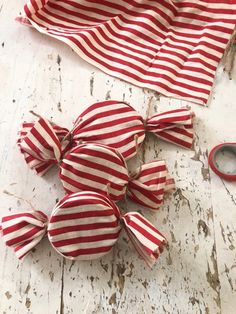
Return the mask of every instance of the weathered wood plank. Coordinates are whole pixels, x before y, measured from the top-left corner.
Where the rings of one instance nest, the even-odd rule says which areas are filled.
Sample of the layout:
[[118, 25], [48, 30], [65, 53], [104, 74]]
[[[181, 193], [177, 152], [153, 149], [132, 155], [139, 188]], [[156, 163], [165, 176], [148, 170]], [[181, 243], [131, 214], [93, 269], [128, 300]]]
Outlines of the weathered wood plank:
[[[191, 105], [197, 116], [195, 129], [197, 136], [194, 150], [187, 151], [161, 141], [156, 141], [151, 135], [147, 139], [144, 152], [140, 154], [147, 161], [157, 158], [166, 158], [170, 171], [176, 179], [177, 190], [174, 194], [167, 197], [164, 206], [156, 213], [141, 209], [134, 204], [128, 203], [129, 209], [139, 209], [166, 235], [169, 242], [168, 248], [151, 271], [141, 261], [123, 233], [113, 251], [101, 260], [89, 262], [75, 262], [65, 261], [52, 250], [46, 238], [24, 262], [17, 262], [11, 249], [6, 249], [0, 240], [0, 313], [61, 313], [189, 313], [214, 313], [233, 314], [236, 304], [236, 265], [235, 246], [236, 232], [235, 217], [236, 193], [235, 184], [230, 184], [222, 181], [208, 170], [207, 157], [210, 147], [226, 139], [235, 141], [236, 130], [234, 98], [236, 83], [228, 80], [225, 74], [220, 70], [218, 74], [210, 108], [206, 108], [176, 100], [160, 97], [153, 92], [144, 90], [108, 76], [82, 61], [66, 46], [35, 31], [19, 25], [13, 19], [25, 1], [16, 4], [0, 1], [0, 137], [0, 196], [2, 215], [10, 212], [30, 209], [29, 204], [5, 193], [6, 191], [27, 200], [36, 208], [49, 213], [58, 198], [65, 194], [57, 177], [57, 168], [53, 169], [44, 179], [36, 177], [26, 166], [15, 144], [16, 136], [20, 121], [36, 118], [31, 114], [39, 114], [69, 128], [73, 119], [89, 105], [98, 100], [111, 99], [123, 99], [131, 103], [145, 117], [150, 97], [154, 97], [149, 114], [184, 105]], [[137, 164], [137, 160], [133, 160], [130, 166]]]

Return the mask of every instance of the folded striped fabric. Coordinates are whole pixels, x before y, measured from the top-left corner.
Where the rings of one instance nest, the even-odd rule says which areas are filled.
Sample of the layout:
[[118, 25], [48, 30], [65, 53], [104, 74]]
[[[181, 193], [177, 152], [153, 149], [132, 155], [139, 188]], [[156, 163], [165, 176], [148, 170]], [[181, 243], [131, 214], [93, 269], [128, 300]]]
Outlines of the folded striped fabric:
[[120, 78], [138, 86], [152, 89], [165, 96], [179, 98], [206, 105], [210, 94], [216, 70], [235, 27], [236, 21], [236, 0], [187, 0], [102, 0], [29, 0], [24, 7], [21, 16], [17, 19], [22, 23], [35, 27], [38, 31], [65, 42], [82, 58], [110, 75]]
[[39, 175], [46, 173], [53, 163], [60, 161], [69, 150], [82, 142], [91, 142], [104, 144], [116, 149], [121, 153], [126, 160], [130, 158], [136, 154], [138, 148], [144, 140], [145, 136], [145, 131], [153, 133], [159, 138], [178, 145], [185, 148], [191, 148], [193, 141], [193, 120], [194, 114], [190, 109], [186, 108], [172, 110], [155, 115], [145, 121], [128, 103], [110, 100], [96, 103], [88, 107], [75, 121], [71, 131], [54, 124], [43, 118], [38, 119], [35, 123], [23, 123], [23, 127], [19, 133], [18, 144], [26, 160], [30, 167], [36, 170]]
[[6, 245], [13, 248], [18, 258], [21, 259], [33, 249], [40, 241], [47, 234], [50, 243], [57, 252], [64, 257], [71, 260], [90, 260], [99, 258], [111, 251], [112, 248], [117, 241], [122, 227], [126, 231], [136, 250], [148, 265], [152, 267], [162, 251], [166, 242], [165, 238], [150, 222], [137, 212], [130, 212], [122, 215], [118, 207], [107, 197], [95, 192], [81, 192], [65, 196], [54, 208], [49, 219], [42, 211], [32, 211], [4, 216], [1, 220], [1, 231], [3, 239]]

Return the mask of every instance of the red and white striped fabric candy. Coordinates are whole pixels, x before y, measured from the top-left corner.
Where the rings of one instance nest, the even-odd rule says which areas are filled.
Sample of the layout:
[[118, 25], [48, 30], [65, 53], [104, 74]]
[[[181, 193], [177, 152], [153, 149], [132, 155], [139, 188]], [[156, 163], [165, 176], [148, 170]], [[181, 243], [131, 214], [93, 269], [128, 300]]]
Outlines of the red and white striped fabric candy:
[[155, 134], [157, 137], [185, 148], [191, 148], [193, 141], [193, 123], [194, 113], [188, 108], [182, 108], [168, 111], [152, 116], [145, 121], [136, 110], [127, 103], [113, 100], [104, 101], [96, 103], [90, 106], [77, 118], [72, 132], [74, 141], [78, 143], [80, 141], [89, 141], [101, 143], [118, 149], [126, 160], [136, 154], [137, 147], [144, 141], [145, 135], [145, 131]]
[[179, 98], [203, 104], [207, 103], [211, 90], [216, 70], [233, 32], [236, 24], [236, 0], [206, 0], [202, 1], [190, 0], [104, 0], [29, 0], [23, 9], [22, 15], [18, 20], [34, 27], [41, 32], [66, 43], [82, 58], [110, 75], [120, 78], [138, 86], [152, 89], [165, 96]]
[[93, 104], [87, 109], [77, 118], [71, 131], [53, 124], [43, 118], [38, 119], [35, 123], [24, 123], [22, 129], [19, 134], [18, 144], [29, 166], [36, 171], [37, 174], [42, 175], [47, 172], [51, 165], [59, 162], [67, 151], [81, 142], [92, 142], [104, 144], [117, 149], [123, 156], [127, 160], [136, 154], [138, 146], [140, 146], [145, 137], [145, 126], [147, 131], [152, 132], [158, 137], [186, 148], [191, 148], [193, 140], [193, 114], [190, 110], [186, 108], [169, 111], [154, 116], [148, 119], [145, 123], [140, 115], [128, 104], [124, 102], [112, 101], [106, 101]]
[[137, 152], [137, 147], [144, 141], [145, 135], [145, 129], [143, 119], [137, 111], [127, 103], [121, 101], [111, 100], [104, 101], [93, 104], [86, 109], [83, 113], [79, 115], [74, 124], [72, 134], [74, 143], [79, 143], [82, 141], [86, 142], [90, 141], [116, 148], [123, 156], [127, 160], [134, 156]]
[[22, 258], [34, 247], [39, 243], [46, 233], [51, 244], [58, 253], [64, 257], [73, 260], [90, 260], [102, 257], [110, 251], [118, 239], [123, 224], [123, 226], [137, 251], [151, 268], [162, 251], [166, 242], [164, 236], [146, 219], [138, 213], [132, 212], [122, 215], [116, 205], [106, 196], [93, 192], [81, 192], [65, 196], [56, 206], [52, 212], [51, 217], [47, 219], [46, 215], [39, 211], [33, 211], [26, 213], [13, 214], [2, 218], [1, 223], [1, 228], [3, 239], [7, 246], [13, 247], [16, 253], [18, 258]]
[[39, 243], [46, 233], [48, 220], [47, 216], [43, 212], [39, 211], [29, 211], [31, 212], [14, 214], [2, 217], [0, 227], [4, 241], [7, 246], [13, 247], [16, 254], [18, 258], [22, 258], [33, 248]]
[[72, 149], [63, 159], [60, 165], [60, 178], [67, 194], [79, 191], [91, 190], [99, 193], [108, 194], [113, 201], [120, 201], [127, 194], [131, 200], [148, 208], [155, 210], [159, 208], [163, 201], [164, 192], [170, 191], [174, 189], [174, 180], [170, 178], [165, 161], [155, 161], [141, 166], [130, 176], [127, 166], [123, 157], [117, 150], [104, 145], [91, 143], [81, 144]]
[[56, 164], [61, 160], [63, 153], [63, 147], [68, 145], [68, 140], [64, 140], [70, 131], [65, 128], [62, 128], [59, 126], [51, 123], [47, 120], [43, 118], [39, 118], [36, 122], [32, 123], [24, 122], [20, 131], [17, 143], [19, 147], [21, 152], [24, 156], [26, 162], [29, 166], [32, 169], [40, 176], [44, 175], [51, 167], [52, 165]]

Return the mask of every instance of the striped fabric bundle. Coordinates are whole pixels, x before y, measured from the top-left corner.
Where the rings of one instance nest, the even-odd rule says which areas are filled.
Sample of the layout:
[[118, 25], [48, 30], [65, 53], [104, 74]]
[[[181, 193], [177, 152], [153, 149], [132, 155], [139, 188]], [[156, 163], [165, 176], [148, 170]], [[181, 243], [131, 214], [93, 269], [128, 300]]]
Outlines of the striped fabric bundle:
[[120, 212], [118, 207], [107, 197], [95, 192], [81, 192], [65, 196], [54, 208], [50, 218], [40, 211], [34, 211], [9, 215], [2, 218], [1, 225], [1, 229], [4, 242], [15, 250], [17, 257], [21, 259], [33, 248], [37, 245], [46, 233], [51, 244], [58, 253], [64, 257], [71, 260], [90, 260], [99, 258], [111, 251], [112, 248], [117, 241], [123, 225], [137, 252], [151, 268], [162, 251], [166, 241], [163, 235], [146, 219], [138, 213], [134, 212], [130, 212], [123, 215]]
[[191, 148], [193, 141], [193, 123], [194, 113], [188, 108], [177, 109], [157, 114], [145, 121], [136, 110], [127, 103], [114, 100], [105, 101], [96, 103], [90, 106], [79, 116], [75, 122], [73, 132], [73, 138], [76, 142], [81, 141], [91, 141], [101, 143], [118, 149], [127, 160], [136, 154], [137, 146], [143, 142], [145, 137], [145, 131], [155, 134], [157, 137], [185, 148]]
[[46, 215], [40, 211], [33, 211], [31, 212], [14, 214], [7, 216], [3, 217], [1, 222], [0, 227], [4, 241], [7, 246], [13, 247], [16, 254], [18, 258], [22, 258], [26, 254], [38, 244], [44, 236], [47, 229], [48, 219]]
[[33, 169], [39, 175], [43, 175], [50, 169], [52, 165], [58, 163], [63, 155], [67, 149], [69, 142], [66, 138], [67, 138], [69, 131], [56, 125], [51, 123], [45, 119], [41, 118], [34, 123], [23, 123], [22, 130], [20, 130], [19, 135], [17, 142], [21, 152], [24, 156], [26, 162], [32, 170]]
[[179, 98], [206, 105], [209, 97], [217, 67], [235, 27], [236, 21], [236, 0], [230, 0], [187, 0], [106, 0], [102, 1], [96, 0], [29, 0], [24, 7], [22, 14], [18, 19], [22, 23], [33, 26], [41, 32], [64, 42], [70, 46], [83, 59], [109, 74], [127, 81], [135, 85], [152, 89], [165, 96]]
[[35, 170], [37, 174], [42, 175], [46, 173], [52, 164], [58, 163], [69, 150], [82, 142], [92, 142], [104, 144], [117, 149], [123, 156], [127, 160], [136, 154], [138, 148], [144, 140], [145, 136], [145, 130], [154, 134], [159, 138], [186, 148], [191, 148], [193, 141], [193, 112], [187, 108], [173, 110], [158, 114], [144, 121], [142, 117], [128, 104], [124, 102], [114, 101], [105, 101], [96, 103], [89, 107], [77, 118], [71, 131], [53, 124], [43, 118], [33, 123], [24, 123], [22, 129], [19, 134], [18, 144], [23, 154], [28, 165]]
[[101, 144], [89, 143], [79, 145], [70, 151], [63, 159], [60, 165], [60, 177], [66, 192], [70, 193], [89, 190], [104, 194], [108, 194], [111, 199], [116, 202], [124, 198], [126, 192], [131, 200], [148, 208], [157, 210], [163, 202], [164, 193], [175, 189], [174, 179], [170, 178], [165, 161], [155, 161], [141, 166], [130, 176], [126, 163], [121, 154], [117, 150]]

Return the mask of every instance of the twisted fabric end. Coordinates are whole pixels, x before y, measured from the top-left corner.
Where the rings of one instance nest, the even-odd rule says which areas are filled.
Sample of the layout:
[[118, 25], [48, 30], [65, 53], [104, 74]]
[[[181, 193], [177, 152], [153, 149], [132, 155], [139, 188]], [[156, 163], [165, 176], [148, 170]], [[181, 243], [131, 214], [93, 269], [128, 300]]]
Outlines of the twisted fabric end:
[[132, 175], [128, 185], [127, 193], [130, 199], [135, 202], [141, 205], [150, 209], [157, 210], [162, 205], [165, 192], [169, 192], [174, 191], [175, 187], [175, 183], [174, 179], [170, 177], [167, 168], [165, 161], [161, 160], [148, 163], [143, 165], [135, 171]]
[[14, 214], [7, 216], [2, 217], [1, 227], [1, 231], [3, 239], [6, 245], [13, 248], [18, 258], [21, 259], [28, 254], [30, 250], [36, 246], [41, 240], [47, 232], [48, 218], [43, 212], [39, 211], [29, 211], [31, 212], [24, 213]]
[[164, 247], [166, 243], [166, 239], [149, 221], [140, 214], [136, 212], [130, 212], [125, 214], [122, 218], [123, 224], [124, 222], [124, 227], [130, 239], [138, 253], [142, 257], [149, 267], [153, 268], [152, 267], [162, 252]]
[[37, 175], [43, 176], [49, 169], [52, 165], [58, 163], [60, 160], [63, 152], [67, 146], [67, 142], [64, 139], [67, 135], [69, 131], [68, 130], [57, 125], [52, 124], [47, 120], [40, 117], [36, 122], [30, 123], [23, 123], [22, 128], [19, 132], [19, 136], [17, 141], [17, 145], [19, 146], [20, 150], [24, 157], [26, 162], [31, 169], [36, 171]]
[[192, 148], [194, 136], [193, 133], [193, 118], [196, 116], [190, 108], [184, 108], [172, 110], [158, 114], [146, 120], [146, 130], [154, 134], [159, 138], [177, 145], [188, 149]]

